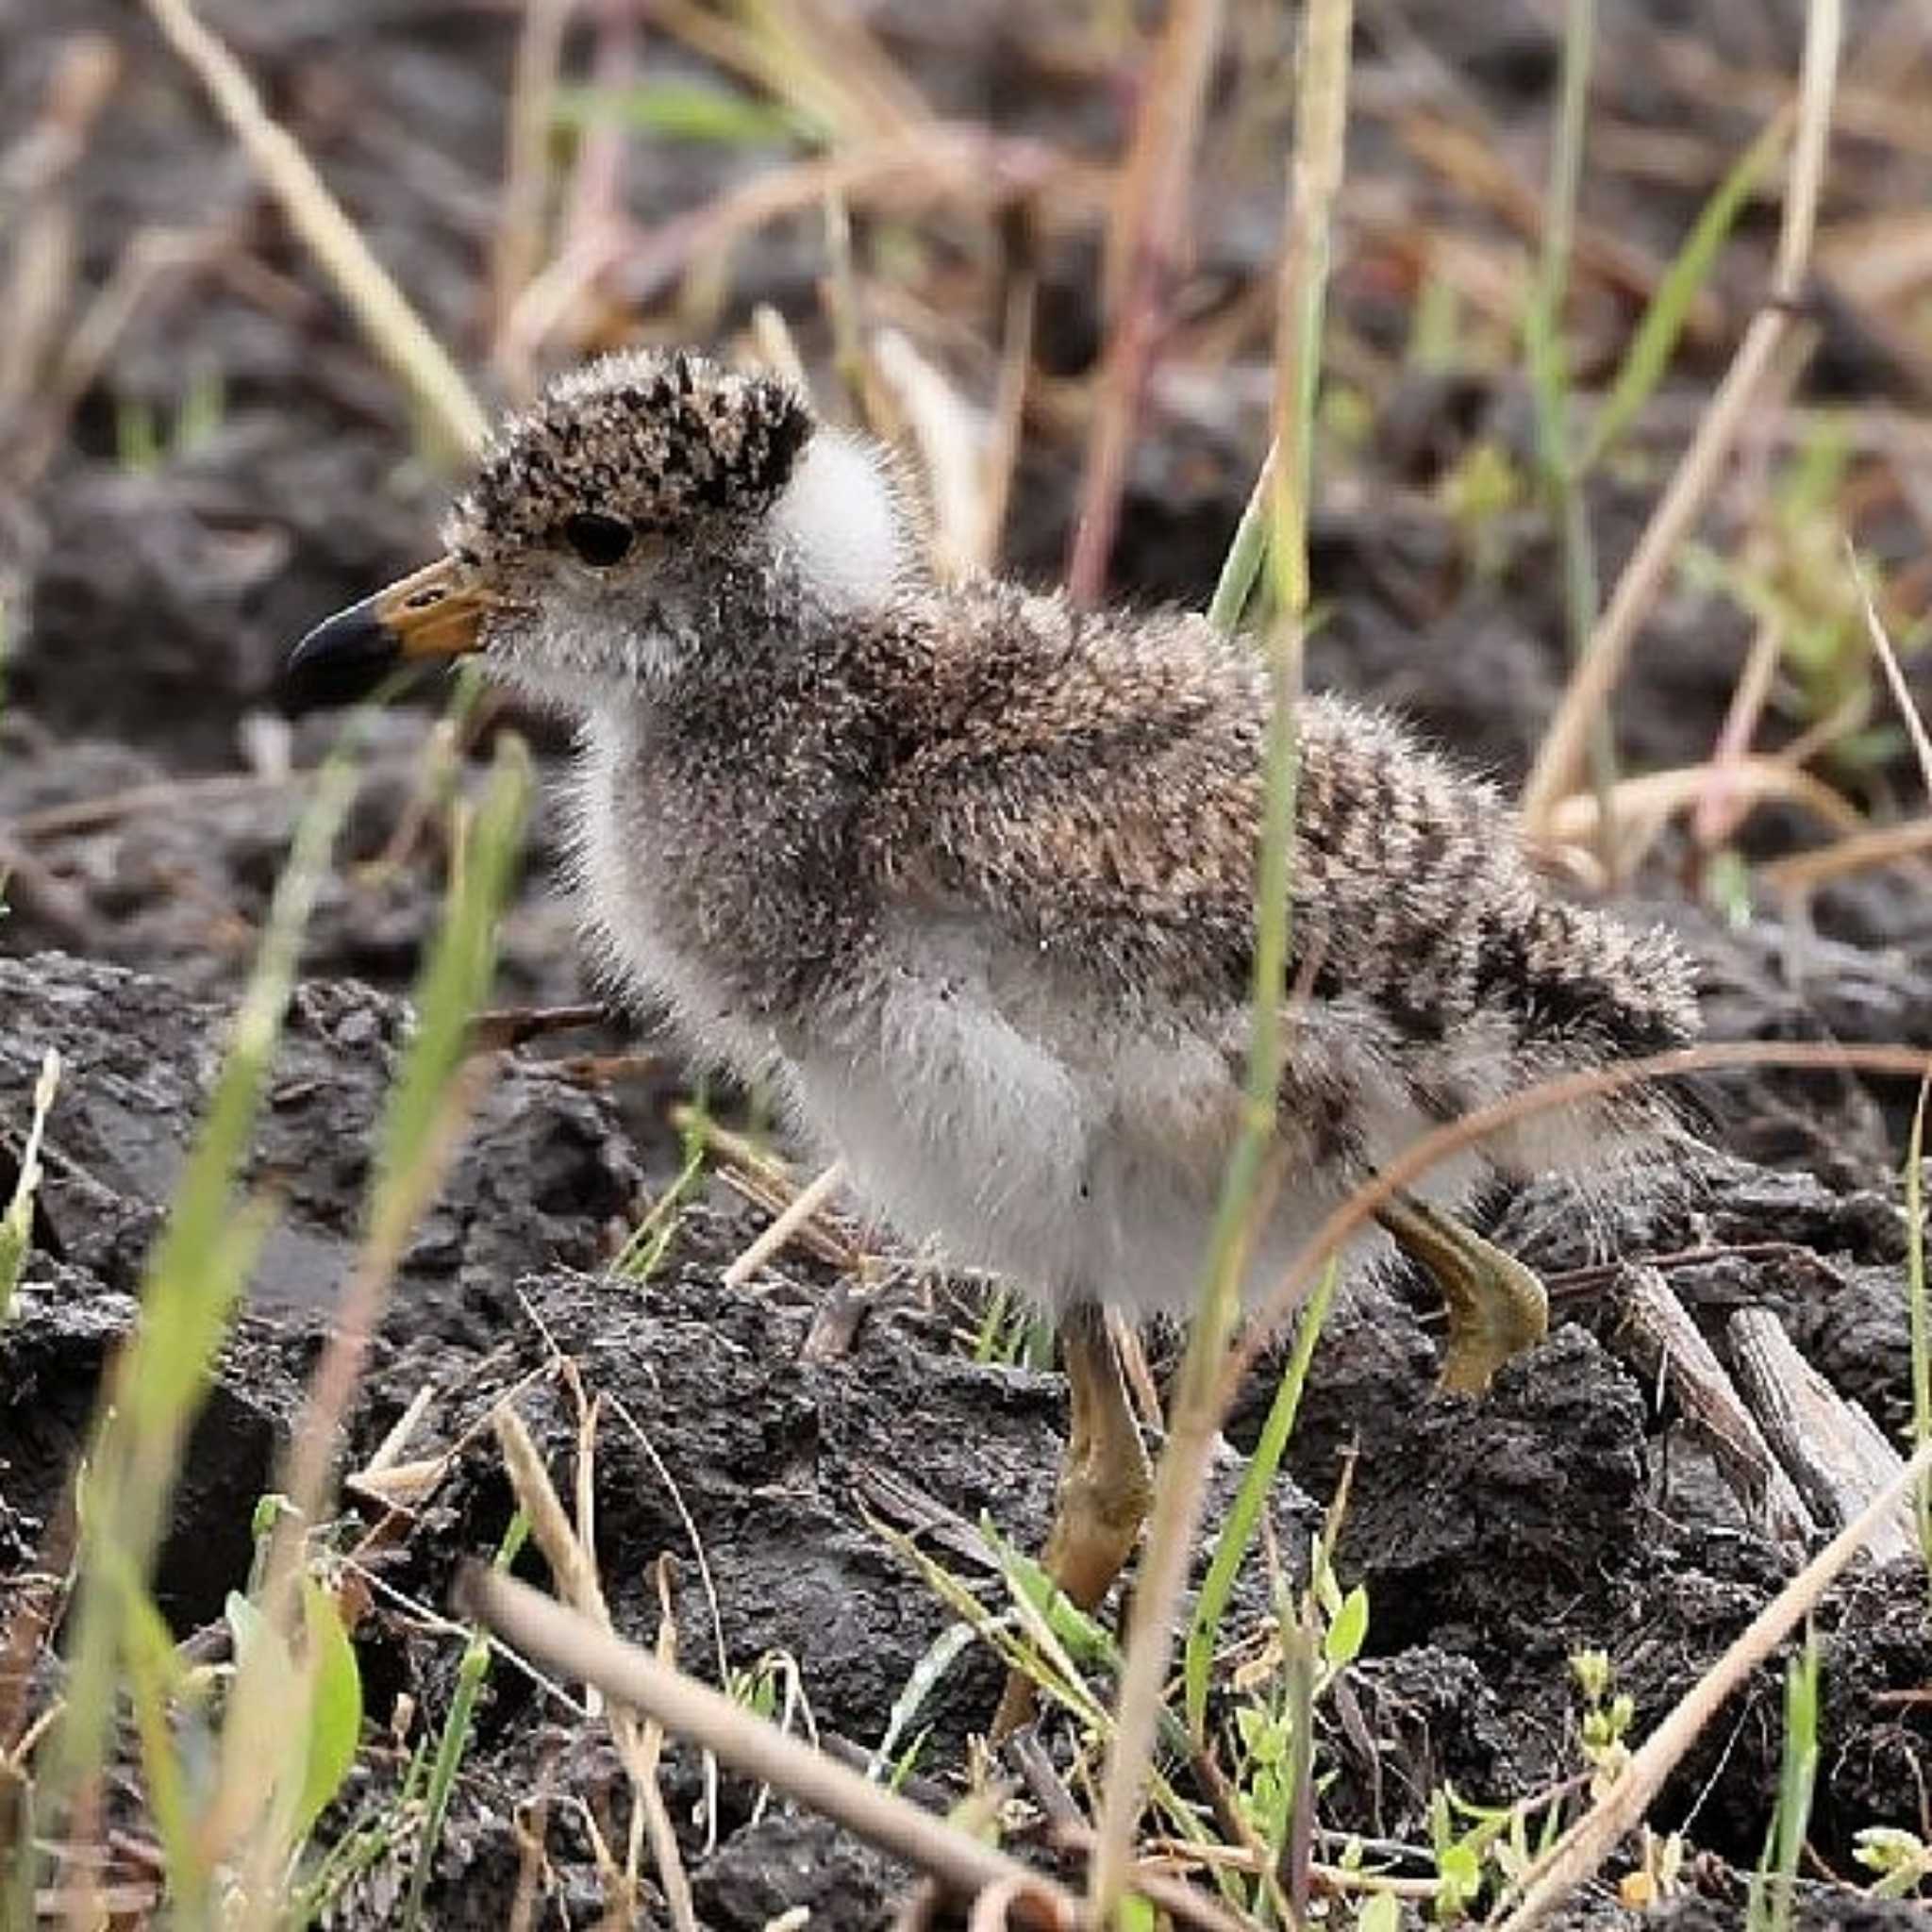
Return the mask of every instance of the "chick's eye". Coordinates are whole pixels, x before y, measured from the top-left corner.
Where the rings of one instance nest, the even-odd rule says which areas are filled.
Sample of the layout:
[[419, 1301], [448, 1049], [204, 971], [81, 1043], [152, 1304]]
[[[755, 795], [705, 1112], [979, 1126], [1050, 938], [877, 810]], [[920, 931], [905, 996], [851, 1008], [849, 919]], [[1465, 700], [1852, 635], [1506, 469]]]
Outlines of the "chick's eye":
[[620, 520], [596, 513], [580, 513], [569, 517], [562, 525], [562, 535], [583, 562], [597, 568], [607, 568], [620, 562], [630, 549], [634, 534], [630, 525]]

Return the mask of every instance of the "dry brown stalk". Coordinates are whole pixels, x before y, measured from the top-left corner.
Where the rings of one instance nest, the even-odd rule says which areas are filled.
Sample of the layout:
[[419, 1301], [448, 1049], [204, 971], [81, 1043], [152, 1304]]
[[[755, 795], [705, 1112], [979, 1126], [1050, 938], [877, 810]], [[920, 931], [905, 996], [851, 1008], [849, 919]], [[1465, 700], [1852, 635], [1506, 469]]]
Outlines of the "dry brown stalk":
[[491, 247], [491, 341], [502, 341], [517, 302], [537, 273], [543, 252], [549, 180], [547, 154], [564, 37], [576, 0], [525, 0], [524, 24], [518, 41], [508, 112], [505, 172]]
[[1798, 853], [1758, 866], [1756, 876], [1768, 888], [1789, 893], [1802, 893], [1836, 878], [1932, 854], [1932, 816], [1853, 833], [1822, 849]]
[[1848, 564], [1857, 588], [1869, 639], [1885, 675], [1889, 689], [1910, 738], [1924, 790], [1932, 798], [1932, 741], [1902, 669], [1894, 646], [1878, 611], [1869, 578], [1847, 537], [1845, 548]]
[[[1748, 812], [1750, 801], [1737, 781], [1739, 771], [1750, 758], [1750, 746], [1771, 690], [1783, 650], [1784, 627], [1779, 620], [1768, 618], [1760, 625], [1729, 701], [1692, 818], [1692, 836], [1700, 849], [1709, 852], [1734, 836]], [[1623, 872], [1628, 877], [1635, 865], [1626, 858]]]
[[981, 545], [990, 520], [985, 495], [987, 425], [983, 414], [967, 401], [944, 372], [898, 327], [879, 327], [871, 339], [870, 368], [918, 453], [924, 482], [924, 497], [929, 515], [925, 546], [931, 566], [941, 582], [955, 581], [982, 566]]
[[105, 35], [84, 31], [68, 38], [59, 50], [47, 81], [42, 110], [26, 131], [0, 153], [0, 233], [12, 242], [8, 255], [0, 257], [0, 412], [11, 414], [35, 396], [67, 325], [78, 252], [78, 216], [65, 188], [119, 79], [122, 64], [118, 46]]
[[1772, 303], [1754, 317], [1728, 370], [1618, 583], [1540, 746], [1521, 800], [1524, 819], [1533, 832], [1543, 833], [1556, 802], [1574, 789], [1594, 719], [1603, 715], [1627, 663], [1631, 650], [1689, 532], [1706, 506], [1790, 332], [1807, 272], [1832, 115], [1836, 67], [1841, 30], [1841, 0], [1812, 0], [1800, 84], [1800, 98]]
[[167, 780], [96, 797], [55, 805], [0, 823], [0, 834], [30, 842], [105, 828], [127, 818], [177, 809], [184, 806], [261, 795], [304, 787], [308, 774], [224, 774], [206, 777]]
[[740, 1288], [792, 1240], [845, 1183], [847, 1176], [844, 1162], [836, 1159], [796, 1194], [765, 1229], [724, 1271], [722, 1284], [730, 1289]]
[[911, 213], [938, 204], [956, 204], [973, 212], [988, 213], [1024, 195], [1047, 195], [1074, 213], [1087, 213], [1104, 204], [1101, 171], [1080, 167], [1038, 140], [991, 135], [977, 127], [941, 125], [906, 135], [871, 140], [840, 152], [761, 173], [701, 208], [647, 231], [626, 226], [614, 240], [622, 258], [611, 279], [625, 300], [644, 303], [696, 259], [721, 255], [771, 222], [820, 208], [830, 196], [844, 201], [850, 208]]
[[[1253, 1922], [1237, 1916], [1180, 1878], [1142, 1860], [1135, 1865], [1132, 1875], [1134, 1887], [1147, 1902], [1178, 1924], [1194, 1925], [1206, 1932], [1247, 1932]], [[1091, 1856], [1095, 1836], [1080, 1818], [1055, 1818], [1048, 1834], [1055, 1844]], [[1246, 1847], [1186, 1845], [1185, 1856], [1199, 1857], [1203, 1863], [1217, 1862], [1215, 1855], [1224, 1851], [1230, 1855], [1223, 1861], [1234, 1869], [1259, 1869]], [[1241, 1866], [1243, 1859], [1251, 1860], [1247, 1868]]]
[[[1666, 819], [1701, 805], [1721, 783], [1725, 808], [1739, 812], [1764, 802], [1799, 804], [1837, 832], [1849, 836], [1866, 831], [1865, 818], [1849, 801], [1820, 779], [1791, 765], [1781, 754], [1774, 757], [1748, 755], [1726, 761], [1720, 758], [1705, 764], [1649, 773], [1619, 781], [1612, 792], [1612, 807], [1620, 825], [1655, 817]], [[1601, 820], [1601, 802], [1592, 791], [1565, 797], [1550, 813], [1542, 837], [1560, 846], [1584, 843], [1594, 838]]]
[[608, 1697], [661, 1722], [667, 1732], [695, 1740], [749, 1778], [774, 1786], [885, 1851], [937, 1877], [961, 1897], [975, 1898], [990, 1887], [1019, 1881], [1008, 1921], [1045, 1932], [1073, 1932], [1082, 1922], [1077, 1901], [1056, 1882], [1023, 1866], [1007, 1854], [966, 1835], [784, 1733], [732, 1701], [525, 1585], [473, 1562], [459, 1575], [455, 1595], [459, 1608], [523, 1653], [541, 1659], [560, 1676], [597, 1685]]
[[[567, 1516], [527, 1429], [515, 1410], [505, 1406], [496, 1412], [495, 1424], [500, 1448], [520, 1505], [562, 1591], [582, 1619], [616, 1641], [592, 1549], [586, 1537], [591, 1519], [589, 1500], [596, 1405], [585, 1407], [579, 1435], [577, 1526]], [[630, 1856], [625, 1874], [627, 1889], [635, 1894], [639, 1824], [648, 1833], [661, 1888], [676, 1932], [697, 1932], [694, 1906], [674, 1829], [656, 1774], [658, 1752], [633, 1710], [622, 1707], [608, 1712], [611, 1732], [632, 1789], [634, 1806]], [[601, 1690], [594, 1678], [582, 1680]]]
[[283, 209], [292, 228], [334, 284], [375, 349], [421, 408], [430, 426], [457, 453], [467, 454], [481, 446], [489, 427], [481, 406], [455, 364], [368, 247], [295, 140], [269, 116], [256, 89], [227, 47], [194, 16], [188, 0], [144, 0], [149, 12], [171, 45], [195, 74]]
[[1038, 269], [1034, 241], [1036, 215], [1030, 203], [1021, 203], [1010, 212], [1007, 225], [1006, 272], [1007, 275], [998, 376], [988, 440], [981, 460], [982, 523], [974, 548], [974, 562], [985, 571], [996, 570], [1020, 451], [1031, 367], [1038, 295]]
[[1208, 75], [1222, 29], [1223, 0], [1178, 0], [1170, 9], [1153, 72], [1149, 77], [1108, 231], [1102, 296], [1111, 323], [1096, 390], [1095, 405], [1066, 574], [1067, 593], [1076, 602], [1091, 603], [1102, 595], [1141, 400], [1164, 321], [1168, 295], [1184, 255], [1189, 193]]
[[1922, 1080], [1932, 1076], [1932, 1051], [1903, 1046], [1832, 1042], [1740, 1041], [1691, 1047], [1561, 1077], [1480, 1108], [1421, 1137], [1333, 1210], [1251, 1319], [1247, 1330], [1230, 1355], [1220, 1392], [1223, 1415], [1239, 1394], [1242, 1384], [1332, 1257], [1373, 1224], [1378, 1208], [1441, 1161], [1508, 1125], [1569, 1105], [1644, 1083], [1705, 1072], [1767, 1069], [1878, 1074]]

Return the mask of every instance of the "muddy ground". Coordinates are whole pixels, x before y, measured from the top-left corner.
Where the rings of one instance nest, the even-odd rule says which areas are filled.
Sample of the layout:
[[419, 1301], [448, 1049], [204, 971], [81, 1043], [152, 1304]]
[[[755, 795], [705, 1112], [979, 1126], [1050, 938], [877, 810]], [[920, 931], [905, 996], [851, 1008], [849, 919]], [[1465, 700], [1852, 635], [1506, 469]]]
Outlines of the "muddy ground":
[[[8, 1190], [43, 1049], [65, 1059], [25, 1288], [0, 1341], [0, 1587], [34, 1568], [211, 1074], [300, 799], [288, 778], [328, 744], [328, 721], [278, 721], [275, 666], [307, 624], [425, 556], [446, 481], [421, 455], [397, 399], [166, 55], [123, 5], [0, 0], [0, 146], [34, 121], [55, 65], [85, 28], [119, 50], [119, 89], [68, 177], [79, 306], [149, 227], [192, 230], [206, 256], [156, 285], [0, 508], [0, 568], [12, 587], [0, 753], [0, 1195]], [[1714, 1338], [1739, 1305], [1775, 1307], [1810, 1360], [1897, 1438], [1909, 1410], [1898, 1167], [1910, 1092], [1903, 1084], [1769, 1074], [1713, 1082], [1702, 1167], [1585, 1211], [1545, 1187], [1496, 1206], [1502, 1240], [1554, 1278], [1564, 1321], [1478, 1405], [1432, 1393], [1435, 1340], [1412, 1282], [1364, 1283], [1324, 1338], [1274, 1515], [1293, 1561], [1355, 1456], [1340, 1572], [1371, 1589], [1369, 1646], [1323, 1738], [1325, 1826], [1421, 1845], [1433, 1790], [1506, 1803], [1577, 1772], [1570, 1653], [1605, 1647], [1645, 1734], [1791, 1572], [1621, 1357], [1592, 1263], [1711, 1250], [1671, 1280]], [[671, 1555], [682, 1655], [707, 1675], [789, 1651], [822, 1731], [868, 1751], [945, 1614], [874, 1523], [909, 1527], [970, 1579], [981, 1513], [1027, 1545], [1042, 1535], [1065, 1413], [1058, 1376], [969, 1358], [975, 1291], [908, 1268], [889, 1280], [843, 1353], [809, 1344], [837, 1272], [793, 1252], [750, 1290], [719, 1282], [762, 1219], [714, 1181], [644, 1284], [608, 1272], [626, 1229], [678, 1172], [675, 1058], [610, 1091], [578, 1076], [583, 1058], [657, 1042], [648, 1014], [506, 1056], [441, 1197], [411, 1246], [343, 1447], [353, 1469], [424, 1387], [434, 1392], [418, 1454], [456, 1442], [509, 1389], [560, 1475], [578, 1425], [562, 1363], [608, 1403], [597, 1462], [598, 1537], [613, 1614], [633, 1636], [658, 1629], [657, 1557]], [[445, 854], [423, 797], [433, 709], [389, 716], [319, 910], [249, 1175], [279, 1198], [277, 1227], [200, 1427], [160, 1572], [163, 1607], [184, 1637], [207, 1627], [248, 1567], [248, 1524], [354, 1251], [375, 1115], [408, 1021], [400, 1000], [435, 923]], [[1480, 441], [1525, 452], [1529, 406], [1510, 374], [1405, 375], [1395, 360], [1369, 434], [1340, 458], [1316, 522], [1314, 681], [1380, 696], [1506, 779], [1521, 774], [1564, 678], [1558, 562], [1547, 518], [1518, 506], [1485, 534], [1482, 560], [1435, 486]], [[514, 23], [491, 7], [333, 3], [289, 9], [208, 7], [437, 329], [474, 358]], [[1932, 1042], [1932, 897], [1923, 867], [1899, 866], [1727, 919], [1698, 903], [1681, 845], [1667, 840], [1631, 894], [1691, 942], [1715, 1038]], [[1907, 1923], [1849, 1891], [1855, 1832], [1889, 1824], [1932, 1838], [1932, 1647], [1922, 1569], [1855, 1570], [1821, 1613], [1825, 1731], [1804, 1911], [1816, 1925]], [[603, 1730], [499, 1669], [434, 1874], [436, 1924], [501, 1925], [520, 1877], [519, 1807], [548, 1791], [544, 1924], [588, 1923], [602, 1894], [573, 1792], [622, 1825], [624, 1780]], [[1205, 382], [1158, 381], [1124, 505], [1115, 580], [1132, 595], [1201, 599], [1257, 459], [1266, 377], [1256, 363]], [[666, 1777], [706, 1924], [754, 1929], [798, 1904], [823, 1927], [888, 1923], [908, 1876], [829, 1827], [729, 1783], [707, 1829], [697, 1759], [674, 1749]], [[494, 1548], [511, 1507], [492, 1449], [475, 1441], [385, 1555], [358, 1650], [377, 1720], [406, 1692], [427, 1725], [446, 1709], [458, 1646], [414, 1607], [441, 1607], [457, 1559]], [[1006, 8], [881, 8], [884, 41], [944, 110], [1112, 153], [1125, 99], [1047, 60]], [[1513, 162], [1540, 171], [1555, 56], [1541, 8], [1377, 8], [1361, 46], [1364, 93], [1448, 85]], [[1767, 1669], [1678, 1769], [1655, 1821], [1687, 1834], [1690, 1888], [1661, 1924], [1735, 1924], [1778, 1772], [1781, 1682]], [[1414, 289], [1406, 226], [1485, 222], [1366, 111], [1335, 296], [1353, 341], [1392, 357]], [[1618, 705], [1619, 743], [1633, 768], [1707, 756], [1750, 638], [1735, 608], [1685, 589], [1666, 599]], [[1603, 110], [1637, 129], [1697, 111], [1714, 149], [1733, 154], [1757, 124], [1680, 58], [1685, 8], [1607, 9]], [[542, 815], [504, 938], [502, 1001], [587, 997]], [[1250, 170], [1208, 203], [1185, 312], [1212, 318], [1264, 283], [1274, 177]], [[1826, 298], [1802, 399], [1923, 411], [1923, 371]], [[773, 300], [818, 355], [816, 228], [805, 224], [740, 253], [716, 336]], [[1072, 511], [1076, 444], [1042, 425], [1022, 465], [1008, 556], [1037, 579], [1058, 571]], [[1055, 378], [1086, 372], [1096, 343], [1091, 225], [1047, 247], [1038, 361]], [[638, 140], [625, 152], [638, 219], [662, 223], [774, 158]], [[1762, 291], [1772, 217], [1752, 216], [1681, 372], [1692, 406]], [[939, 1685], [920, 1770], [944, 1803], [997, 1690], [990, 1659], [971, 1657]], [[1700, 197], [1612, 171], [1590, 176], [1591, 220], [1666, 258]], [[1716, 1], [1690, 11], [1740, 69], [1791, 70], [1797, 12]], [[1932, 168], [1850, 143], [1839, 216], [1924, 205]], [[1606, 581], [1634, 541], [1674, 444], [1592, 497]], [[1881, 817], [1924, 808], [1898, 747], [1840, 779]], [[1575, 319], [1586, 372], [1630, 319], [1607, 281], [1586, 284]], [[345, 1895], [339, 1923], [385, 1924], [399, 1878], [385, 1863]], [[1881, 497], [1858, 535], [1887, 563], [1911, 556], [1910, 518]], [[341, 1817], [379, 1806], [400, 1753], [373, 1746]], [[223, 406], [205, 435], [171, 441], [187, 393], [217, 379]], [[1742, 835], [1754, 859], [1816, 837], [1782, 811]], [[28, 394], [8, 423], [16, 461], [47, 425]], [[1257, 1383], [1230, 1431], [1244, 1445], [1271, 1391]], [[1572, 1924], [1617, 1923], [1607, 1892], [1577, 1903]], [[378, 1513], [360, 1504], [340, 1532], [348, 1548]]]

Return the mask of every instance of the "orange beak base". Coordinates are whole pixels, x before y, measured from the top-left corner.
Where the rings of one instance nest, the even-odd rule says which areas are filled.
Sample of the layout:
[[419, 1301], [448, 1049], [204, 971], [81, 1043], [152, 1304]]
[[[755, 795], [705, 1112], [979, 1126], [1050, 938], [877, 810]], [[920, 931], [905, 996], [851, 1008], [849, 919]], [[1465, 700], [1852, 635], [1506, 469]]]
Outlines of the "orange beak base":
[[284, 673], [284, 696], [291, 710], [350, 704], [369, 695], [386, 675], [407, 661], [463, 655], [479, 648], [482, 620], [494, 600], [465, 578], [463, 568], [455, 558], [445, 558], [325, 620], [307, 634], [292, 651]]

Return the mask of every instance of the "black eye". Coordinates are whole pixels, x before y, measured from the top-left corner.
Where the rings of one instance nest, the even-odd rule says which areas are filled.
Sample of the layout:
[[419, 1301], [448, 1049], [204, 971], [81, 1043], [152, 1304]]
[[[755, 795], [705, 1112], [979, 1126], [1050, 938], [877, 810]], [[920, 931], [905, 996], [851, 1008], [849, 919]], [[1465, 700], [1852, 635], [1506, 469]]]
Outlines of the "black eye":
[[562, 535], [583, 561], [596, 568], [608, 568], [621, 561], [631, 547], [634, 533], [630, 525], [620, 520], [595, 513], [578, 513], [568, 518], [562, 525]]

